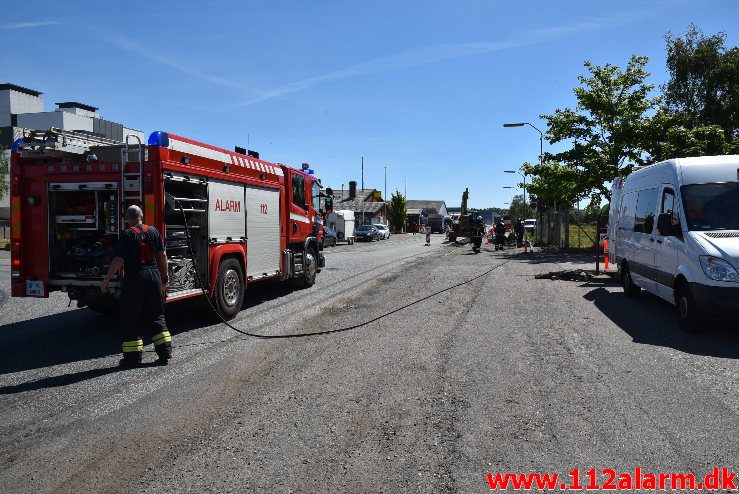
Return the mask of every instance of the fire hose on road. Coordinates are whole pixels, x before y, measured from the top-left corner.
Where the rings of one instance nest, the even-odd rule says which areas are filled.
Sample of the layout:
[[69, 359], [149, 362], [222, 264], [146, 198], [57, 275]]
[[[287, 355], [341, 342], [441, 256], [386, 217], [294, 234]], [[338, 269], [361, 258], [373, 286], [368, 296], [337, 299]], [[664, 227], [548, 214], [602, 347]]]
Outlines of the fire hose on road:
[[374, 318], [350, 326], [339, 328], [298, 334], [270, 335], [252, 333], [238, 328], [229, 323], [217, 310], [204, 287], [193, 251], [189, 229], [182, 205], [178, 203], [179, 209], [182, 214], [185, 228], [187, 241], [191, 257], [199, 285], [204, 296], [213, 312], [218, 316], [222, 323], [234, 331], [246, 336], [263, 339], [278, 339], [295, 338], [326, 335], [354, 330], [372, 323], [413, 306], [438, 295], [475, 281], [486, 276], [491, 272], [511, 261], [507, 260], [494, 266], [482, 273], [476, 276], [415, 300], [402, 306], [382, 314]]

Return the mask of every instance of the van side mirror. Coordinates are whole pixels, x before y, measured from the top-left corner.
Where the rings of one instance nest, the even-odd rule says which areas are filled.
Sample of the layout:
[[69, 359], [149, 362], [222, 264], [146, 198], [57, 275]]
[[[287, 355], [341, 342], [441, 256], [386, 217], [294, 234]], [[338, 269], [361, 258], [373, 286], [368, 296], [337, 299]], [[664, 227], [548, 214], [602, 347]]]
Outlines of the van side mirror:
[[660, 235], [665, 236], [680, 236], [682, 232], [679, 224], [675, 225], [672, 224], [672, 213], [662, 213], [658, 215], [657, 224], [657, 230]]

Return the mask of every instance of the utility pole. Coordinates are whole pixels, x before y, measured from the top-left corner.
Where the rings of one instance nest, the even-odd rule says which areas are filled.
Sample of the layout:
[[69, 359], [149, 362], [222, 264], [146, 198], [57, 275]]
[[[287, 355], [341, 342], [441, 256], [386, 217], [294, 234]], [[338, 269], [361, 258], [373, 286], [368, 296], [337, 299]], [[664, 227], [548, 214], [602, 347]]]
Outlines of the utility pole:
[[386, 222], [389, 226], [389, 217], [387, 205], [387, 199], [388, 201], [387, 194], [387, 166], [385, 166], [384, 169], [384, 194], [383, 198], [385, 202], [383, 207], [384, 207], [385, 214], [386, 218]]
[[364, 190], [364, 169], [363, 156], [361, 159], [361, 189]]
[[407, 201], [407, 179], [405, 175], [404, 178], [404, 197]]

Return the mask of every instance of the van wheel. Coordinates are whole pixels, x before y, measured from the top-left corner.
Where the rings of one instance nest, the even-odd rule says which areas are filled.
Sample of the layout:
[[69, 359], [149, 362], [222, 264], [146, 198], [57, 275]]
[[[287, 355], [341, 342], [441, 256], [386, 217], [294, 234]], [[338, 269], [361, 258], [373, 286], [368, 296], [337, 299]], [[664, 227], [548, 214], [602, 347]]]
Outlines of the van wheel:
[[675, 299], [678, 319], [680, 326], [684, 331], [693, 333], [700, 331], [699, 314], [695, 302], [688, 286], [685, 282], [681, 282], [677, 287], [675, 291]]
[[635, 285], [631, 276], [630, 271], [627, 264], [624, 264], [621, 271], [621, 282], [624, 293], [627, 297], [634, 297], [639, 296], [641, 292], [641, 288], [637, 285]]
[[236, 259], [231, 258], [223, 260], [220, 264], [217, 277], [215, 294], [214, 298], [215, 305], [221, 315], [224, 319], [229, 320], [235, 317], [241, 309], [244, 297], [245, 287], [243, 274], [240, 263]]

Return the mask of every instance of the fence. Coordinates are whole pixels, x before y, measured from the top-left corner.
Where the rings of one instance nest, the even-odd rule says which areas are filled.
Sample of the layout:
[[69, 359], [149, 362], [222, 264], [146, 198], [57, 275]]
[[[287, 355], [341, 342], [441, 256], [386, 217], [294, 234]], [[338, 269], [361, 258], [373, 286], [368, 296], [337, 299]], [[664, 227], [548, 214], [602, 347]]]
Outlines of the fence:
[[547, 211], [538, 215], [535, 233], [535, 242], [539, 244], [557, 246], [561, 248], [568, 248], [572, 247], [581, 248], [586, 248], [593, 247], [596, 236], [596, 228], [595, 223], [581, 223], [576, 216], [572, 215], [570, 211]]

